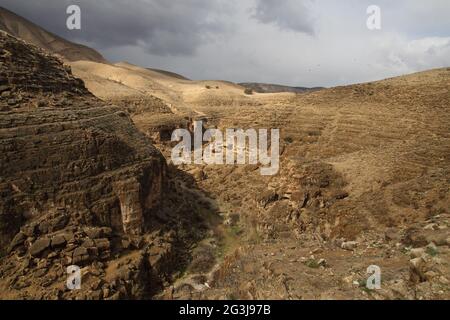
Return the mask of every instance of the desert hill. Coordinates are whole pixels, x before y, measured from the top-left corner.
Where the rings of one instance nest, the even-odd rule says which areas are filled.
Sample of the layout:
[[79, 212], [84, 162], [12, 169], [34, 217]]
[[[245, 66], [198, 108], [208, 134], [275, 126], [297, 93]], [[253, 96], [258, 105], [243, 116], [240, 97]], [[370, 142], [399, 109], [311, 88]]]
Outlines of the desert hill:
[[71, 63], [75, 74], [84, 79], [88, 88], [99, 96], [105, 99], [116, 96], [116, 92], [110, 90], [109, 86], [122, 87], [123, 93], [119, 92], [119, 96], [128, 94], [133, 95], [139, 94], [150, 95], [165, 99], [169, 103], [177, 103], [181, 104], [185, 102], [194, 101], [202, 97], [213, 96], [219, 98], [223, 96], [241, 97], [245, 96], [244, 90], [241, 86], [225, 81], [194, 81], [184, 79], [169, 73], [139, 67], [126, 62], [121, 62], [113, 64], [100, 64], [93, 62], [81, 61]]
[[85, 60], [98, 62], [102, 63], [107, 62], [100, 53], [88, 47], [68, 41], [43, 29], [35, 24], [27, 20], [4, 8], [0, 7], [0, 29], [12, 35], [17, 37], [57, 55], [69, 61]]
[[184, 76], [176, 73], [164, 70], [151, 68], [147, 68], [152, 71], [153, 71], [176, 78], [183, 80], [191, 80]]
[[306, 92], [315, 91], [323, 89], [324, 88], [315, 88], [299, 87], [287, 86], [275, 84], [261, 83], [248, 82], [246, 83], [240, 83], [238, 84], [255, 92], [260, 93], [270, 93], [285, 92], [304, 93]]

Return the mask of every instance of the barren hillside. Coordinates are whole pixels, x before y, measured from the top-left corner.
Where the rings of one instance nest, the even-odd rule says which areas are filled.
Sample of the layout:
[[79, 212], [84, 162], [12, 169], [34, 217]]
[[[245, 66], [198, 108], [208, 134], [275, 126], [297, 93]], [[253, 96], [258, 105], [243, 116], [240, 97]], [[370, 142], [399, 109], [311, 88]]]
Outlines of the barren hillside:
[[[188, 127], [184, 115], [207, 121], [206, 127], [231, 128], [280, 128], [282, 135], [282, 162], [280, 174], [270, 178], [262, 178], [254, 166], [182, 166], [182, 170], [196, 179], [198, 192], [207, 195], [205, 200], [211, 203], [211, 214], [217, 212], [223, 221], [212, 227], [213, 234], [202, 242], [193, 253], [192, 270], [175, 283], [175, 289], [161, 297], [178, 298], [273, 298], [277, 299], [362, 298], [390, 299], [449, 298], [447, 278], [449, 271], [449, 235], [450, 119], [448, 113], [450, 102], [450, 69], [441, 69], [365, 84], [334, 88], [298, 95], [290, 93], [245, 95], [240, 87], [219, 82], [210, 83], [210, 89], [203, 86], [205, 82], [192, 82], [146, 73], [139, 68], [120, 64], [128, 73], [114, 73], [125, 86], [156, 96], [170, 108], [164, 112], [147, 109], [131, 115], [138, 127], [155, 141], [166, 157], [170, 160], [170, 134], [176, 127]], [[363, 285], [367, 267], [374, 264], [382, 267], [385, 285], [383, 290], [370, 292]], [[213, 288], [209, 289], [202, 284], [206, 281]], [[179, 192], [188, 192], [181, 184]], [[103, 85], [98, 94], [108, 90]], [[87, 84], [95, 94], [97, 88]], [[136, 79], [127, 76], [131, 72]]]

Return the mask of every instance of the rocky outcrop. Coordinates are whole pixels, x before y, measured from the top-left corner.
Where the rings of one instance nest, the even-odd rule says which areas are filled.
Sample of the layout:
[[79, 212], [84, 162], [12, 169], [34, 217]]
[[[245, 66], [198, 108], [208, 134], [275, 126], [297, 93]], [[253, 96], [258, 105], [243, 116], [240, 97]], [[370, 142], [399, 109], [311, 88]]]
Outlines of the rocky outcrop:
[[[73, 76], [70, 68], [57, 58], [34, 46], [0, 31], [0, 298], [39, 299], [134, 299], [151, 298], [172, 280], [174, 272], [183, 268], [189, 259], [189, 248], [204, 235], [204, 226], [196, 210], [198, 204], [195, 196], [176, 191], [174, 181], [179, 172], [168, 167], [163, 156], [151, 143], [147, 136], [136, 128], [131, 117], [146, 108], [145, 102], [126, 108], [101, 101], [89, 92], [82, 81]], [[82, 286], [79, 290], [72, 290], [66, 285], [73, 266], [80, 269]]]
[[[140, 234], [146, 226], [150, 225], [152, 213], [158, 205], [164, 187], [166, 164], [164, 158], [134, 126], [129, 116], [118, 107], [104, 104], [87, 90], [82, 81], [72, 76], [70, 68], [66, 66], [57, 58], [8, 34], [0, 32], [0, 213], [0, 250], [4, 253], [22, 241], [24, 237], [19, 232], [23, 227], [34, 228], [27, 237], [41, 237], [70, 225], [87, 225], [111, 228], [115, 232], [136, 235]], [[45, 239], [35, 242], [30, 249], [32, 255], [38, 255], [52, 244], [62, 244], [63, 238]], [[51, 220], [40, 221], [43, 216]]]

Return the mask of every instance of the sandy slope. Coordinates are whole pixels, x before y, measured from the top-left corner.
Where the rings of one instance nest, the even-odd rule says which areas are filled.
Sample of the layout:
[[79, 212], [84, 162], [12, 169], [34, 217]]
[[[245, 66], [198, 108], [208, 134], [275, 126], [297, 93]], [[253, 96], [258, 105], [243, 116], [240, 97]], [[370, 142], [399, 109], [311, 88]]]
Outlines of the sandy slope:
[[177, 110], [188, 112], [196, 109], [199, 104], [215, 104], [219, 102], [228, 104], [239, 101], [250, 101], [255, 98], [245, 94], [242, 87], [233, 83], [222, 81], [194, 81], [182, 79], [178, 76], [165, 73], [136, 66], [125, 62], [121, 62], [114, 64], [104, 64], [86, 61], [71, 62], [74, 74], [78, 76], [84, 80], [88, 89], [103, 99], [117, 99], [123, 97], [148, 96], [151, 95], [162, 99], [167, 103], [176, 107]]

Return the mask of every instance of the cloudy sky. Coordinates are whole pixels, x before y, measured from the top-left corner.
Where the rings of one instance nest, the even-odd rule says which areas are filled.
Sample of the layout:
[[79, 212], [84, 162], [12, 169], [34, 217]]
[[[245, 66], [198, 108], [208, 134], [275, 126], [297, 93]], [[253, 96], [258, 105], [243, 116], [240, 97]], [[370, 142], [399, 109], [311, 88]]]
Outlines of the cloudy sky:
[[[0, 5], [17, 13], [49, 30], [70, 40], [86, 44], [98, 50], [110, 61], [128, 61], [142, 66], [165, 69], [177, 72], [193, 79], [220, 79], [238, 82], [248, 81], [278, 83], [299, 86], [330, 86], [368, 81], [439, 67], [450, 66], [450, 0], [273, 0], [32, 0], [0, 0]], [[69, 31], [66, 27], [66, 7], [71, 4], [78, 4], [81, 9], [81, 30]], [[369, 16], [366, 11], [371, 4], [381, 7], [381, 30], [369, 30], [365, 24]]]

